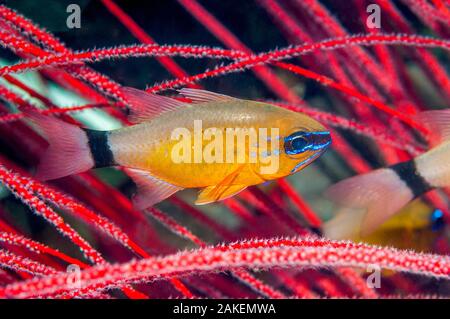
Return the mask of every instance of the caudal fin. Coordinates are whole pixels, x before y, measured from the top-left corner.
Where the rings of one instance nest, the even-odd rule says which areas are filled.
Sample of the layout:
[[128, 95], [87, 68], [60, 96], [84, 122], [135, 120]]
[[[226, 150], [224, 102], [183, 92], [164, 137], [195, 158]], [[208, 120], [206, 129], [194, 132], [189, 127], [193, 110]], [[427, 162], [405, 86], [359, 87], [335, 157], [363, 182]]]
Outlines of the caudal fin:
[[430, 130], [434, 138], [435, 136], [438, 144], [446, 140], [450, 139], [450, 109], [445, 109], [443, 110], [438, 110], [426, 111], [422, 112], [415, 116], [416, 120], [426, 125]]
[[390, 168], [386, 168], [373, 171], [367, 174], [359, 175], [345, 180], [334, 185], [328, 189], [327, 196], [340, 207], [337, 216], [324, 224], [323, 231], [325, 236], [334, 239], [348, 239], [362, 236], [366, 236], [372, 232], [409, 202], [413, 199], [414, 195], [405, 182]]
[[41, 158], [36, 173], [36, 178], [43, 180], [51, 180], [78, 173], [88, 170], [94, 166], [94, 163], [91, 156], [86, 133], [80, 128], [76, 126], [57, 119], [52, 117], [43, 115], [35, 111], [27, 110], [23, 110], [27, 117], [33, 121], [43, 132], [49, 144], [49, 147]]

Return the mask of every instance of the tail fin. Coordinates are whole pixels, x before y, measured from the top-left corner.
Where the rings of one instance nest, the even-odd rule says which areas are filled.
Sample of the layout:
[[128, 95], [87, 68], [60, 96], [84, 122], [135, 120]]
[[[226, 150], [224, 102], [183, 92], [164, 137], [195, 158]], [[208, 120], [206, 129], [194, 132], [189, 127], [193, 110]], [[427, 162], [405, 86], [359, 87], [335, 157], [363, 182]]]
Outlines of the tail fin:
[[51, 180], [78, 173], [88, 170], [94, 166], [94, 163], [91, 156], [86, 133], [81, 128], [49, 116], [46, 116], [31, 110], [22, 110], [28, 117], [41, 128], [49, 144], [49, 147], [41, 158], [36, 173], [36, 178], [43, 180]]
[[450, 109], [445, 109], [443, 110], [438, 110], [426, 111], [422, 112], [415, 116], [416, 120], [424, 124], [431, 130], [432, 134], [436, 137], [437, 143], [444, 142], [442, 141], [450, 139]]
[[331, 220], [324, 224], [324, 235], [330, 238], [337, 239], [347, 239], [362, 236], [366, 236], [372, 232], [409, 202], [413, 199], [414, 195], [405, 182], [390, 168], [385, 168], [373, 171], [367, 174], [357, 176], [347, 179], [332, 186], [327, 192], [327, 196], [341, 207], [337, 215]]

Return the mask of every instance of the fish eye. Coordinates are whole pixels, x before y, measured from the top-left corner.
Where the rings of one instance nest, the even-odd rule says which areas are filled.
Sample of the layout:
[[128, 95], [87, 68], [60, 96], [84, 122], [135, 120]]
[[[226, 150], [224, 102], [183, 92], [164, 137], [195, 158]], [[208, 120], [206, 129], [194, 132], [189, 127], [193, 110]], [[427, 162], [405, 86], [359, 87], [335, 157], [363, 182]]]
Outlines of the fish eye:
[[297, 131], [284, 139], [284, 146], [286, 154], [291, 155], [295, 155], [300, 154], [309, 150], [316, 151], [323, 150], [330, 145], [331, 141], [330, 133], [326, 131], [314, 132]]
[[293, 155], [303, 153], [307, 149], [310, 144], [310, 142], [307, 137], [306, 135], [305, 135], [301, 132], [297, 132], [293, 134], [292, 134], [286, 138], [285, 139], [285, 152], [290, 155]]
[[306, 138], [302, 137], [297, 137], [293, 139], [291, 143], [292, 148], [296, 150], [302, 150], [308, 145], [308, 141]]

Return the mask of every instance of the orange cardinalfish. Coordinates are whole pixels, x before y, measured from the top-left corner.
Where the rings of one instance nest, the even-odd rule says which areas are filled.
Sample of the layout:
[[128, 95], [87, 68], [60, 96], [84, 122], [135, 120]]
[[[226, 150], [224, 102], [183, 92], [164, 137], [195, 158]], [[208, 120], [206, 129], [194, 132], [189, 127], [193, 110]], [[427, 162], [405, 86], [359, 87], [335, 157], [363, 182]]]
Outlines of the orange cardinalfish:
[[[206, 204], [231, 197], [247, 187], [292, 174], [302, 169], [323, 153], [331, 141], [329, 132], [318, 122], [305, 115], [287, 110], [270, 104], [239, 99], [202, 90], [183, 89], [179, 92], [193, 103], [185, 103], [172, 98], [151, 94], [132, 88], [124, 88], [123, 92], [130, 107], [130, 119], [135, 125], [110, 131], [97, 131], [81, 128], [35, 112], [26, 111], [31, 118], [42, 128], [50, 144], [37, 169], [36, 177], [45, 180], [54, 179], [100, 167], [122, 166], [134, 181], [138, 190], [133, 199], [136, 208], [143, 209], [157, 203], [184, 188], [202, 188], [195, 204]], [[227, 156], [232, 159], [237, 157], [238, 151], [223, 140], [229, 128], [239, 128], [241, 132], [263, 132], [272, 129], [277, 132], [251, 143], [249, 138], [244, 140], [245, 147], [254, 151], [245, 153], [241, 160], [220, 160]], [[274, 170], [264, 170], [268, 165], [268, 157], [278, 162]], [[194, 144], [183, 148], [179, 140], [189, 134], [186, 139]], [[196, 142], [203, 153], [191, 155]], [[200, 131], [196, 125], [200, 120], [202, 127]]]
[[438, 142], [432, 149], [409, 161], [399, 163], [389, 167], [376, 170], [369, 173], [353, 177], [340, 182], [329, 188], [326, 194], [341, 207], [336, 217], [324, 224], [324, 235], [330, 238], [337, 239], [360, 237], [365, 237], [374, 231], [409, 202], [432, 189], [450, 185], [450, 110], [421, 112], [416, 119], [422, 122], [436, 135]]

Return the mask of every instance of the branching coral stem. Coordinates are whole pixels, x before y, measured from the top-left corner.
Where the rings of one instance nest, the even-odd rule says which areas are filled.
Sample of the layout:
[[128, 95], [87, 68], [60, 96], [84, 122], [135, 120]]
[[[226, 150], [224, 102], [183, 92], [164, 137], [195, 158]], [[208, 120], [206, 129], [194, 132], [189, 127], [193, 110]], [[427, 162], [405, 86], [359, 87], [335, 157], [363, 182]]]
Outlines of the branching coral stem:
[[[193, 272], [198, 273], [213, 272], [244, 267], [263, 269], [275, 267], [291, 267], [312, 266], [316, 267], [343, 266], [361, 267], [365, 268], [372, 264], [384, 269], [407, 272], [440, 278], [450, 279], [450, 258], [445, 256], [417, 253], [390, 248], [384, 248], [362, 244], [354, 244], [349, 242], [316, 240], [312, 239], [293, 238], [285, 240], [288, 245], [278, 239], [256, 240], [232, 244], [228, 247], [224, 245], [215, 246], [191, 251], [187, 251], [164, 257], [152, 258], [115, 265], [102, 265], [81, 271], [79, 278], [80, 289], [87, 291], [100, 291], [121, 283], [126, 283], [156, 280], [163, 275], [188, 275]], [[11, 284], [0, 289], [0, 297], [32, 297], [38, 293], [43, 295], [68, 292], [76, 289], [67, 284], [68, 274], [58, 274], [56, 275], [33, 279], [23, 282]], [[240, 249], [239, 245], [248, 246]]]

